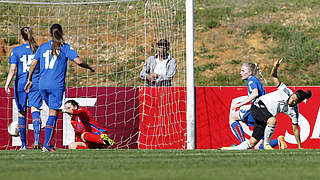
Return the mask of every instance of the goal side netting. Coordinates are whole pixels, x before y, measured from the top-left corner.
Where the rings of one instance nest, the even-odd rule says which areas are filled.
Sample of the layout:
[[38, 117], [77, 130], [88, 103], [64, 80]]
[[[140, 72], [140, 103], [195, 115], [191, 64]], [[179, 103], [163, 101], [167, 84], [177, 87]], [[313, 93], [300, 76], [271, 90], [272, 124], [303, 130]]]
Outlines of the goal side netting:
[[[181, 0], [152, 0], [134, 1], [130, 0], [106, 1], [57, 1], [0, 1], [0, 62], [1, 66], [0, 117], [0, 149], [11, 149], [18, 148], [21, 143], [19, 137], [11, 137], [7, 132], [7, 128], [10, 122], [18, 120], [14, 96], [8, 97], [3, 89], [10, 65], [8, 61], [13, 48], [21, 44], [19, 32], [21, 27], [30, 26], [39, 45], [50, 40], [49, 29], [52, 24], [58, 23], [62, 25], [65, 42], [71, 45], [78, 53], [81, 59], [94, 67], [95, 73], [86, 70], [69, 61], [66, 78], [65, 101], [69, 99], [75, 99], [83, 106], [87, 107], [99, 124], [107, 128], [109, 136], [115, 141], [115, 145], [109, 148], [143, 148], [148, 149], [169, 148], [182, 149], [186, 148], [186, 72], [185, 49], [186, 45], [185, 38], [185, 2]], [[150, 87], [145, 80], [140, 78], [140, 73], [147, 58], [158, 54], [157, 43], [161, 39], [165, 39], [171, 43], [169, 53], [177, 62], [176, 72], [173, 78], [171, 87]], [[60, 113], [58, 119], [53, 140], [55, 146], [59, 148], [67, 148], [68, 144], [74, 142], [74, 132], [68, 115]], [[27, 144], [30, 149], [33, 142], [33, 130], [30, 109], [27, 114]], [[44, 127], [48, 116], [48, 108], [44, 103], [41, 113], [42, 127]], [[42, 129], [41, 139], [43, 143], [44, 135], [44, 129]], [[14, 82], [10, 82], [12, 88]], [[27, 62], [28, 67], [31, 62]]]

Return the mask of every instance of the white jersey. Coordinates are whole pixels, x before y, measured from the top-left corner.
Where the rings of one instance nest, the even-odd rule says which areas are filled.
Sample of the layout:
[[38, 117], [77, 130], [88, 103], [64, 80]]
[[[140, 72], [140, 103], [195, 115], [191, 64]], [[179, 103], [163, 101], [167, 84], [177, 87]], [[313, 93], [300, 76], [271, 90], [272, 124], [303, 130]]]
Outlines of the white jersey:
[[260, 100], [264, 103], [269, 112], [274, 116], [276, 116], [278, 112], [279, 113], [283, 113], [289, 115], [291, 119], [293, 124], [298, 124], [298, 118], [299, 114], [298, 109], [298, 105], [291, 107], [288, 104], [288, 100], [289, 98], [293, 93], [285, 84], [281, 82], [276, 91], [269, 93], [258, 98], [257, 102]]
[[155, 74], [162, 75], [166, 75], [167, 67], [166, 68], [167, 62], [169, 60], [164, 60], [160, 61], [158, 57], [156, 60], [157, 65], [156, 63], [156, 65], [154, 71]]

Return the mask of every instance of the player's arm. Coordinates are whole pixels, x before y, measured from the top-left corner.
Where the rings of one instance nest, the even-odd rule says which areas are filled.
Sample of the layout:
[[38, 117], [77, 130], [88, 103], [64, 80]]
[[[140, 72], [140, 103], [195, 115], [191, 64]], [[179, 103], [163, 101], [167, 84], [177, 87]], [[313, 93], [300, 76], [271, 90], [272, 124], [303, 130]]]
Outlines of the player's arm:
[[6, 82], [5, 86], [5, 90], [8, 95], [10, 96], [11, 94], [10, 89], [9, 87], [15, 73], [16, 73], [17, 65], [15, 64], [11, 64], [10, 67]]
[[250, 102], [256, 98], [258, 97], [259, 93], [258, 94], [258, 89], [256, 88], [254, 89], [253, 89], [251, 94], [244, 99], [243, 101], [236, 104], [232, 107], [232, 110], [236, 110], [235, 109], [244, 105]]
[[301, 149], [302, 148], [301, 145], [300, 133], [299, 129], [298, 124], [294, 124], [292, 125], [293, 129], [293, 132], [298, 145], [298, 148]]
[[301, 145], [300, 133], [298, 125], [299, 113], [298, 106], [296, 106], [294, 107], [289, 109], [290, 111], [288, 115], [289, 115], [292, 121], [293, 132], [297, 143], [298, 144], [298, 148], [300, 149], [302, 148]]
[[24, 89], [25, 89], [26, 92], [29, 92], [31, 87], [32, 87], [32, 77], [36, 67], [38, 63], [38, 61], [34, 59], [31, 64], [30, 67], [29, 71], [27, 84], [26, 84]]
[[95, 72], [95, 70], [89, 65], [85, 62], [84, 62], [78, 57], [76, 57], [73, 61], [79, 66], [83, 68], [89, 69], [91, 72]]
[[277, 72], [281, 62], [282, 62], [283, 59], [281, 58], [282, 59], [278, 59], [274, 64], [271, 74], [273, 80], [277, 88], [279, 86], [280, 82], [279, 78], [278, 77]]
[[149, 57], [146, 61], [140, 73], [140, 78], [144, 80], [148, 80], [149, 82], [153, 83], [153, 82], [156, 77], [155, 73], [150, 73], [151, 59], [152, 58], [154, 57]]

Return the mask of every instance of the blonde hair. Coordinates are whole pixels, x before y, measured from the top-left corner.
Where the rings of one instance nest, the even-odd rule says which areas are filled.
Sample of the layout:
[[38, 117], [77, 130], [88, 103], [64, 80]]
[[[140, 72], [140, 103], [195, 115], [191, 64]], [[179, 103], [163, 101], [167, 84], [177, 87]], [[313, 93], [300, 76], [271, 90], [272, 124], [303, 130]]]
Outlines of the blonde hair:
[[251, 74], [252, 75], [256, 76], [257, 72], [258, 74], [264, 81], [267, 86], [267, 81], [264, 77], [262, 73], [262, 71], [259, 67], [257, 63], [246, 62], [241, 65], [247, 67], [249, 71]]

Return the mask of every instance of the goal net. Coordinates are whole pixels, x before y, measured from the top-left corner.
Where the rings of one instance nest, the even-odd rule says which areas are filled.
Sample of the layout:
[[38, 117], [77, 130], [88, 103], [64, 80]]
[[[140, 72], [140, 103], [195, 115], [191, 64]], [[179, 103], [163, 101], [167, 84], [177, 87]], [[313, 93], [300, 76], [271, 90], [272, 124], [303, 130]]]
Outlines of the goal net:
[[[19, 37], [19, 29], [29, 25], [32, 29], [37, 43], [41, 44], [50, 40], [49, 29], [52, 24], [59, 23], [63, 28], [65, 42], [71, 45], [78, 53], [81, 59], [96, 69], [94, 74], [69, 62], [66, 79], [66, 85], [65, 100], [75, 99], [83, 106], [87, 107], [99, 124], [107, 128], [109, 136], [115, 141], [115, 145], [109, 148], [176, 148], [180, 149], [186, 148], [186, 92], [185, 83], [186, 79], [185, 66], [185, 2], [181, 0], [153, 0], [137, 1], [129, 0], [107, 1], [79, 1], [73, 0], [39, 1], [32, 0], [28, 1], [0, 1], [0, 43], [1, 85], [4, 86], [9, 67], [8, 60], [12, 49], [22, 43]], [[178, 63], [171, 87], [150, 87], [145, 80], [140, 78], [140, 73], [147, 58], [158, 54], [157, 43], [160, 39], [165, 39], [171, 43], [169, 53]], [[12, 138], [7, 132], [7, 127], [10, 122], [17, 120], [17, 111], [13, 96], [8, 97], [2, 87], [0, 94], [0, 149], [10, 149], [17, 148], [21, 143], [19, 138]], [[66, 148], [68, 144], [74, 141], [74, 133], [68, 115], [60, 113], [55, 130], [55, 135], [53, 142], [57, 148]], [[29, 110], [27, 117], [27, 144], [30, 149], [33, 142], [33, 131], [31, 114]], [[42, 126], [44, 126], [48, 116], [48, 109], [44, 103], [41, 113]], [[42, 142], [44, 136], [42, 131]]]

